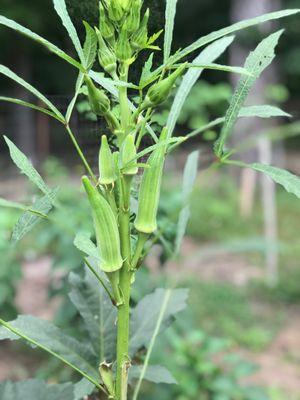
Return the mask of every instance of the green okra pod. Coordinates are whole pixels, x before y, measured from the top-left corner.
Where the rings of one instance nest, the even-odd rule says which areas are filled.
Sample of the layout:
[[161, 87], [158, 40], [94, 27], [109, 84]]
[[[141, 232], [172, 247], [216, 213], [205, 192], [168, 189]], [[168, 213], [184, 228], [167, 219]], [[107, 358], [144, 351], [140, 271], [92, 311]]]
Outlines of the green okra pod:
[[116, 218], [109, 204], [105, 199], [91, 183], [88, 177], [84, 176], [82, 179], [83, 185], [87, 194], [92, 210], [97, 243], [100, 253], [101, 262], [100, 267], [104, 272], [109, 273], [119, 270], [123, 264], [120, 248], [120, 240], [118, 227]]
[[117, 177], [116, 175], [115, 168], [114, 158], [108, 143], [106, 135], [103, 135], [101, 139], [101, 145], [99, 155], [99, 183], [104, 186], [113, 185]]
[[[166, 146], [159, 146], [151, 155], [147, 163], [150, 167], [144, 170], [139, 192], [138, 204], [138, 210], [135, 222], [135, 228], [140, 232], [150, 234], [154, 232], [157, 228], [157, 214], [161, 188], [161, 184], [164, 165], [165, 158]], [[166, 128], [161, 132], [160, 141], [166, 140], [167, 130]]]

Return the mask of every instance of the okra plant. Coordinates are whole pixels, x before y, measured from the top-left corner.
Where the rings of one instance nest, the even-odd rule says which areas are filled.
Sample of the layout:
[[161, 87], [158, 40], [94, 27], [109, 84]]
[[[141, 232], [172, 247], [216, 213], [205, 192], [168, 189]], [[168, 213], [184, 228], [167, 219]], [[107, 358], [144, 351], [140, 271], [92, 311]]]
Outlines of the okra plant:
[[[70, 277], [71, 299], [83, 319], [86, 332], [86, 341], [81, 342], [67, 335], [50, 323], [31, 316], [21, 316], [11, 323], [1, 320], [0, 339], [23, 339], [28, 343], [49, 353], [75, 372], [74, 377], [82, 377], [79, 383], [48, 386], [36, 380], [13, 384], [9, 382], [0, 384], [0, 399], [23, 399], [24, 391], [35, 399], [81, 399], [93, 393], [96, 397], [114, 400], [138, 399], [143, 378], [155, 382], [174, 383], [174, 379], [164, 367], [148, 365], [156, 337], [168, 324], [171, 318], [185, 306], [187, 292], [183, 289], [158, 289], [131, 308], [131, 291], [136, 276], [152, 246], [163, 234], [157, 216], [164, 167], [166, 156], [183, 142], [217, 125], [221, 126], [220, 136], [214, 147], [215, 157], [214, 166], [219, 167], [227, 164], [250, 168], [264, 173], [300, 198], [300, 179], [286, 171], [258, 163], [246, 165], [234, 158], [236, 150], [227, 147], [236, 122], [241, 117], [277, 117], [288, 115], [274, 106], [264, 105], [245, 106], [246, 97], [257, 79], [273, 60], [276, 46], [283, 31], [278, 31], [265, 38], [248, 57], [243, 68], [214, 63], [233, 42], [235, 32], [262, 23], [298, 13], [298, 9], [273, 12], [234, 24], [205, 36], [172, 54], [172, 40], [177, 0], [166, 0], [165, 28], [158, 32], [148, 32], [148, 23], [151, 13], [142, 0], [101, 0], [99, 4], [99, 24], [95, 27], [84, 21], [86, 36], [83, 46], [71, 20], [64, 0], [53, 0], [55, 9], [68, 33], [78, 57], [74, 58], [42, 37], [16, 22], [0, 15], [0, 24], [38, 42], [78, 71], [74, 94], [65, 114], [61, 113], [55, 105], [34, 87], [5, 66], [0, 64], [0, 72], [26, 89], [43, 104], [38, 106], [23, 100], [1, 96], [0, 100], [28, 107], [55, 119], [64, 126], [87, 172], [82, 179], [82, 189], [87, 197], [94, 228], [90, 235], [78, 231], [73, 244], [81, 251], [86, 270], [85, 278], [72, 273]], [[172, 136], [183, 105], [193, 86], [206, 69], [227, 71], [241, 76], [226, 115], [182, 137]], [[61, 207], [58, 188], [49, 188], [26, 156], [5, 136], [13, 162], [44, 193], [29, 206], [1, 199], [0, 206], [20, 209], [22, 213], [13, 231], [12, 241], [17, 242], [41, 220], [46, 219], [51, 223], [51, 209]], [[93, 170], [78, 143], [70, 123], [78, 98], [86, 95], [92, 112], [106, 123], [105, 132], [99, 132], [99, 170]], [[178, 255], [189, 217], [188, 200], [197, 172], [198, 153], [194, 151], [188, 159], [184, 175], [182, 210], [180, 214], [174, 256]], [[167, 98], [175, 95], [166, 125], [161, 132], [152, 124], [153, 115]], [[138, 82], [131, 82], [130, 69], [139, 57], [149, 53]], [[163, 51], [163, 63], [155, 69], [153, 61], [156, 54]], [[164, 34], [164, 49], [158, 48], [157, 39]]]

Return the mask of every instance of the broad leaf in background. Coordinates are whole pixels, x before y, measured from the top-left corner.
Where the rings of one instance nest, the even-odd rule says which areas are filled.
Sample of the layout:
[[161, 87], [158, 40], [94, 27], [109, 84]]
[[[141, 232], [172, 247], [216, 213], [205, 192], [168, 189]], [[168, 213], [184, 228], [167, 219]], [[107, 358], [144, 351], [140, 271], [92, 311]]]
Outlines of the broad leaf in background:
[[167, 0], [166, 3], [165, 22], [165, 26], [164, 47], [164, 63], [166, 63], [170, 55], [171, 51], [172, 44], [173, 38], [174, 25], [176, 13], [177, 0]]
[[69, 366], [94, 383], [98, 383], [98, 373], [94, 366], [98, 365], [96, 356], [91, 347], [65, 334], [58, 328], [49, 322], [33, 316], [19, 316], [17, 319], [9, 323], [0, 320], [0, 340], [15, 340], [24, 339], [32, 345], [39, 347], [57, 358]]
[[[152, 293], [144, 297], [132, 311], [131, 322], [130, 353], [132, 357], [140, 349], [148, 346], [150, 341], [154, 334], [161, 307], [164, 301], [166, 290], [159, 288]], [[172, 321], [176, 314], [181, 311], [186, 307], [186, 303], [188, 296], [188, 289], [173, 289], [170, 296], [162, 321], [159, 332], [163, 331]]]
[[63, 115], [58, 110], [46, 97], [30, 84], [16, 74], [8, 68], [5, 66], [0, 64], [0, 73], [11, 79], [17, 83], [22, 86], [36, 97], [42, 101], [45, 105], [47, 105], [50, 110], [56, 115], [58, 119], [63, 121], [64, 119]]
[[[146, 372], [144, 376], [144, 380], [155, 383], [160, 384], [158, 383], [173, 384], [177, 384], [177, 382], [168, 369], [160, 365], [149, 365]], [[129, 375], [129, 381], [137, 380], [140, 376], [142, 368], [141, 366], [134, 365], [130, 368]]]
[[300, 198], [300, 179], [298, 176], [294, 175], [287, 171], [279, 168], [267, 165], [256, 163], [252, 164], [247, 165], [253, 169], [257, 171], [261, 172], [268, 176], [277, 183], [283, 186], [287, 192], [291, 193]]
[[75, 28], [72, 22], [68, 13], [66, 5], [65, 0], [53, 0], [54, 7], [68, 33], [75, 48], [82, 64], [86, 67], [87, 65], [83, 52], [83, 50], [79, 39]]
[[86, 33], [86, 37], [83, 49], [84, 56], [86, 61], [86, 68], [89, 69], [92, 67], [95, 61], [97, 53], [98, 44], [98, 40], [97, 35], [94, 29], [85, 21], [83, 23], [85, 27]]
[[252, 106], [242, 107], [239, 113], [239, 117], [257, 117], [261, 118], [282, 117], [290, 117], [292, 116], [288, 113], [275, 106], [269, 105], [254, 105]]
[[9, 381], [0, 383], [0, 399], [3, 400], [74, 400], [74, 387], [72, 383], [47, 385], [45, 382], [36, 379], [18, 382], [11, 382]]
[[54, 199], [54, 193], [46, 184], [40, 175], [33, 166], [32, 164], [25, 155], [25, 154], [20, 151], [15, 144], [11, 141], [5, 136], [3, 136], [9, 148], [11, 158], [18, 168], [20, 169], [21, 173], [25, 174], [29, 179], [33, 183], [47, 196], [49, 200], [53, 203]]
[[[12, 238], [12, 242], [15, 243], [19, 241], [29, 232], [40, 222], [45, 218], [46, 218], [50, 211], [52, 210], [53, 206], [52, 202], [50, 202], [49, 197], [45, 196], [44, 197], [36, 199], [33, 204], [31, 208], [25, 211], [20, 217], [16, 223], [13, 229]], [[57, 192], [53, 191], [52, 197], [53, 201]]]
[[[190, 92], [195, 84], [199, 78], [204, 69], [200, 68], [190, 68], [186, 73], [183, 78], [181, 83], [178, 89], [170, 111], [167, 123], [168, 131], [168, 137], [171, 137], [183, 106]], [[213, 43], [203, 50], [200, 54], [193, 62], [193, 64], [210, 63], [216, 60], [230, 45], [234, 39], [234, 35], [229, 37], [223, 38]]]
[[190, 208], [189, 204], [190, 196], [192, 192], [195, 181], [197, 177], [199, 156], [199, 151], [195, 151], [190, 154], [188, 158], [185, 166], [183, 178], [182, 199], [182, 209], [179, 215], [176, 238], [175, 247], [175, 254], [178, 255], [181, 247], [183, 238], [185, 234], [187, 225], [190, 217]]
[[92, 394], [93, 391], [95, 387], [95, 385], [86, 379], [84, 378], [78, 382], [74, 385], [74, 395], [73, 399], [76, 400], [80, 400], [85, 399], [88, 395]]
[[222, 156], [225, 144], [232, 132], [239, 115], [239, 113], [244, 104], [247, 97], [255, 82], [260, 76], [263, 71], [271, 64], [275, 56], [275, 47], [277, 46], [279, 39], [283, 32], [283, 30], [274, 33], [264, 39], [248, 57], [245, 63], [245, 67], [253, 76], [243, 76], [240, 80], [233, 96], [228, 110], [225, 117], [225, 121], [220, 136], [215, 145], [215, 152], [218, 157]]
[[115, 356], [116, 334], [116, 329], [115, 322], [117, 317], [116, 308], [112, 306], [110, 299], [102, 287], [100, 287], [98, 281], [86, 270], [85, 278], [83, 279], [73, 273], [70, 274], [69, 281], [72, 289], [69, 295], [72, 302], [78, 310], [84, 321], [87, 332], [90, 337], [95, 354], [99, 355], [99, 359], [97, 365], [105, 360], [109, 362], [114, 360]]
[[99, 252], [96, 245], [91, 241], [90, 236], [88, 233], [81, 232], [76, 235], [76, 236], [74, 240], [74, 244], [77, 249], [89, 256], [94, 258], [98, 260], [100, 260]]
[[25, 36], [30, 38], [46, 47], [49, 50], [75, 67], [83, 71], [83, 67], [78, 62], [56, 46], [50, 42], [27, 28], [12, 20], [0, 15], [0, 25], [3, 25], [20, 33]]

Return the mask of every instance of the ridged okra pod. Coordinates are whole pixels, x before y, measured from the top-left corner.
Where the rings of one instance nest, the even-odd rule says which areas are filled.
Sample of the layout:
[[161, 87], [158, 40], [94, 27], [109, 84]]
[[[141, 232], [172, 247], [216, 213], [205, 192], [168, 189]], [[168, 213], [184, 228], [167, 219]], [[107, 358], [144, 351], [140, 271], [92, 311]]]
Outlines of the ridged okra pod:
[[123, 261], [121, 256], [119, 231], [118, 228], [116, 218], [110, 206], [106, 200], [91, 183], [87, 176], [81, 178], [92, 209], [97, 243], [100, 253], [101, 263], [100, 267], [104, 272], [109, 273], [119, 270], [123, 266]]
[[[135, 222], [135, 228], [140, 232], [150, 234], [154, 232], [157, 228], [157, 214], [161, 188], [161, 184], [164, 165], [166, 148], [166, 145], [160, 145], [151, 155], [147, 163], [149, 167], [145, 169], [140, 186], [138, 202], [139, 203], [138, 210]], [[160, 141], [166, 140], [167, 133], [167, 129], [164, 129], [161, 134]]]

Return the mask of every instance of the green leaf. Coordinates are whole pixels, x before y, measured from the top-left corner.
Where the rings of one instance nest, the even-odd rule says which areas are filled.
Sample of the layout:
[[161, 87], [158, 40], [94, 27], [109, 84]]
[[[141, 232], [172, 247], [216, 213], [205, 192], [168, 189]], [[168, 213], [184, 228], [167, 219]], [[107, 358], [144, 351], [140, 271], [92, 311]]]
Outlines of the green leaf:
[[206, 45], [220, 38], [231, 34], [249, 27], [253, 26], [270, 21], [296, 14], [300, 12], [300, 9], [288, 9], [285, 10], [269, 13], [253, 18], [244, 20], [236, 23], [230, 26], [211, 33], [207, 35], [202, 37], [192, 44], [180, 51], [172, 57], [171, 56], [170, 62], [174, 63], [201, 47]]
[[85, 278], [83, 279], [76, 274], [72, 273], [70, 274], [69, 281], [72, 289], [69, 295], [72, 302], [78, 310], [84, 321], [84, 326], [90, 338], [95, 354], [99, 355], [98, 364], [103, 361], [113, 361], [115, 357], [116, 335], [116, 327], [115, 323], [117, 316], [116, 308], [112, 306], [110, 299], [93, 275], [86, 270]]
[[94, 366], [96, 363], [96, 357], [91, 347], [78, 341], [75, 339], [66, 335], [58, 328], [49, 322], [43, 320], [32, 316], [20, 316], [10, 323], [0, 320], [0, 340], [15, 340], [24, 339], [32, 345], [40, 348], [54, 356], [78, 372], [90, 381], [99, 387], [98, 380], [98, 373]]
[[35, 88], [27, 82], [17, 75], [15, 73], [5, 66], [0, 64], [0, 73], [4, 75], [13, 80], [30, 92], [36, 97], [41, 100], [44, 104], [48, 106], [48, 107], [60, 120], [64, 120], [63, 116], [55, 106], [41, 93]]
[[92, 393], [95, 387], [95, 385], [86, 379], [84, 377], [81, 381], [77, 382], [74, 386], [74, 396], [73, 400], [80, 400], [84, 399]]
[[225, 117], [225, 121], [219, 138], [215, 145], [215, 152], [218, 157], [222, 157], [223, 150], [226, 142], [232, 132], [239, 115], [239, 113], [247, 97], [255, 82], [260, 76], [263, 71], [271, 64], [275, 56], [275, 47], [277, 46], [279, 39], [283, 32], [282, 30], [272, 34], [263, 40], [257, 47], [248, 57], [245, 64], [245, 68], [253, 75], [242, 77], [233, 96], [228, 110]]
[[[144, 379], [145, 380], [158, 384], [160, 383], [169, 384], [178, 384], [178, 383], [168, 369], [160, 365], [149, 365], [145, 374]], [[138, 379], [141, 373], [142, 366], [134, 365], [130, 368], [129, 373], [129, 381], [135, 380]]]
[[75, 28], [72, 22], [68, 13], [66, 5], [65, 0], [53, 0], [54, 7], [68, 33], [80, 59], [82, 64], [86, 67], [87, 67], [87, 61], [84, 56], [83, 50], [79, 39]]
[[76, 236], [74, 240], [74, 244], [77, 248], [77, 249], [81, 251], [87, 255], [96, 259], [100, 261], [99, 250], [98, 250], [96, 245], [91, 241], [90, 237], [87, 233], [81, 232], [76, 235]]
[[[164, 303], [167, 290], [163, 289], [156, 289], [155, 292], [144, 297], [132, 311], [131, 322], [130, 355], [134, 356], [138, 350], [144, 347], [148, 347], [150, 341], [154, 334], [161, 308]], [[163, 317], [160, 325], [159, 332], [163, 331], [172, 321], [175, 315], [186, 307], [186, 303], [188, 296], [188, 289], [174, 289], [172, 290], [168, 290], [170, 293]]]
[[74, 394], [73, 396], [74, 387], [72, 383], [47, 385], [45, 382], [35, 379], [31, 380], [16, 382], [11, 382], [9, 381], [0, 383], [0, 396], [1, 400], [74, 400]]
[[164, 48], [164, 63], [166, 63], [170, 55], [171, 51], [173, 37], [174, 25], [176, 13], [177, 0], [167, 0], [166, 2], [165, 23], [165, 27]]
[[[52, 210], [53, 206], [52, 202], [50, 202], [49, 197], [45, 196], [44, 197], [36, 199], [33, 204], [31, 208], [26, 210], [20, 217], [15, 225], [13, 229], [12, 238], [12, 242], [15, 243], [19, 241], [28, 233], [40, 222], [41, 222], [44, 217], [45, 219], [51, 210]], [[58, 191], [53, 191], [52, 198], [54, 199]]]
[[43, 113], [56, 119], [61, 122], [64, 122], [64, 120], [52, 112], [47, 109], [37, 106], [36, 105], [19, 99], [2, 96], [0, 96], [0, 101], [3, 101], [12, 103], [26, 107]]
[[17, 146], [5, 136], [3, 136], [9, 148], [11, 158], [18, 168], [20, 169], [21, 173], [25, 174], [33, 184], [35, 184], [49, 199], [53, 203], [54, 199], [53, 196], [53, 192], [46, 184], [40, 175], [36, 170], [28, 159], [17, 147]]
[[281, 117], [293, 117], [288, 113], [275, 106], [269, 105], [253, 105], [255, 106], [250, 106], [244, 107], [240, 110], [239, 115], [239, 117], [257, 117], [262, 118]]
[[3, 16], [0, 16], [0, 25], [3, 25], [18, 32], [35, 41], [41, 44], [46, 47], [46, 48], [78, 69], [84, 72], [84, 68], [78, 62], [56, 46], [42, 37], [23, 26], [14, 21]]
[[219, 64], [212, 63], [208, 64], [196, 64], [190, 63], [192, 64], [187, 64], [187, 67], [190, 68], [197, 68], [206, 69], [215, 70], [233, 73], [244, 75], [251, 75], [245, 68], [236, 66], [231, 66]]
[[297, 176], [283, 169], [267, 165], [256, 163], [252, 164], [247, 165], [253, 169], [257, 171], [261, 172], [268, 176], [277, 183], [283, 186], [287, 192], [291, 193], [300, 198], [300, 178]]
[[149, 57], [145, 63], [142, 71], [140, 80], [139, 85], [141, 87], [143, 87], [144, 82], [146, 82], [148, 78], [151, 74], [151, 70], [153, 65], [153, 61], [154, 53], [151, 53]]
[[[178, 89], [170, 111], [167, 123], [168, 131], [168, 137], [171, 137], [183, 106], [192, 88], [199, 78], [204, 69], [189, 69], [184, 76], [181, 84]], [[192, 64], [208, 63], [212, 62], [220, 56], [230, 45], [235, 38], [231, 36], [219, 40], [213, 43], [202, 51], [198, 57], [196, 57]]]
[[98, 44], [98, 40], [97, 35], [94, 29], [85, 21], [83, 21], [83, 23], [85, 27], [86, 33], [86, 37], [83, 49], [84, 55], [86, 62], [86, 68], [89, 69], [92, 67], [95, 61], [97, 53]]
[[183, 238], [185, 234], [187, 225], [190, 217], [190, 211], [189, 202], [192, 191], [197, 177], [199, 156], [199, 151], [195, 151], [190, 154], [188, 158], [185, 166], [183, 178], [182, 199], [182, 203], [183, 207], [179, 215], [176, 238], [175, 247], [175, 254], [179, 254], [182, 243]]
[[75, 93], [69, 105], [68, 106], [65, 118], [67, 123], [69, 123], [70, 120], [78, 97], [81, 91], [82, 86], [84, 81], [84, 74], [81, 72], [79, 72], [79, 74], [77, 78], [75, 90]]

